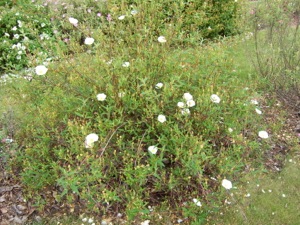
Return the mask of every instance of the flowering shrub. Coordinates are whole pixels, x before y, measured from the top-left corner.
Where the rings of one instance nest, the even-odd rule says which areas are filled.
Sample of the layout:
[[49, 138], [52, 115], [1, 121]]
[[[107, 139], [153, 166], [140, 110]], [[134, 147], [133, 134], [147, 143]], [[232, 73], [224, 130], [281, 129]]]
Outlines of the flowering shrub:
[[[49, 18], [41, 8], [37, 8], [34, 4], [26, 3], [23, 8], [13, 8], [9, 10], [1, 10], [0, 31], [0, 71], [15, 70], [19, 70], [23, 68], [29, 67], [32, 62], [33, 66], [37, 63], [41, 63], [51, 56], [53, 56], [53, 47], [49, 43], [55, 41], [53, 28]], [[30, 59], [35, 58], [33, 61]]]
[[[77, 10], [84, 10], [85, 14], [77, 12], [74, 7], [78, 2], [74, 1], [73, 5], [65, 4], [59, 6], [54, 22], [60, 29], [57, 34], [60, 38], [67, 37], [66, 44], [69, 49], [69, 57], [64, 58], [64, 53], [57, 47], [57, 55], [62, 56], [59, 61], [47, 66], [37, 63], [34, 68], [37, 75], [30, 81], [18, 79], [9, 87], [11, 102], [18, 102], [18, 106], [27, 116], [17, 116], [19, 126], [15, 133], [16, 142], [24, 143], [22, 149], [11, 162], [13, 171], [21, 171], [21, 179], [32, 198], [46, 189], [55, 191], [54, 201], [63, 203], [77, 199], [89, 212], [114, 213], [119, 211], [124, 212], [129, 220], [144, 220], [145, 214], [150, 214], [149, 206], [160, 206], [174, 207], [187, 217], [199, 224], [215, 203], [211, 203], [210, 198], [219, 189], [222, 179], [243, 170], [251, 159], [259, 158], [260, 154], [258, 150], [267, 137], [258, 139], [257, 132], [263, 128], [259, 123], [261, 116], [254, 111], [260, 105], [249, 104], [255, 93], [252, 89], [244, 87], [245, 82], [238, 79], [228, 51], [228, 42], [208, 45], [208, 47], [177, 50], [181, 33], [186, 37], [193, 34], [184, 30], [198, 23], [194, 17], [190, 24], [179, 23], [182, 10], [192, 13], [199, 6], [199, 12], [203, 12], [204, 0], [200, 5], [186, 0], [183, 5], [172, 4], [169, 9], [163, 0], [154, 4], [150, 1], [144, 1], [138, 5], [134, 0], [118, 6], [115, 1], [100, 2], [88, 1]], [[56, 10], [55, 5], [43, 6]], [[193, 31], [200, 31], [199, 23]], [[98, 4], [93, 9], [88, 4]], [[16, 44], [17, 48], [22, 48], [22, 44]], [[62, 11], [65, 15], [58, 15]]]

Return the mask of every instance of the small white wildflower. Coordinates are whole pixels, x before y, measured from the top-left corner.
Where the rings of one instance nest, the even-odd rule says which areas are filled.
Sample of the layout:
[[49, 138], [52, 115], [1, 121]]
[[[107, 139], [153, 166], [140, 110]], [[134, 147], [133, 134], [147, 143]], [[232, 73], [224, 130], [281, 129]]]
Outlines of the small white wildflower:
[[141, 225], [149, 225], [150, 221], [151, 220], [146, 220], [143, 222], [141, 222]]
[[69, 20], [70, 23], [76, 26], [78, 24], [78, 20], [72, 17], [70, 17]]
[[182, 219], [178, 219], [177, 221], [178, 223], [182, 223], [184, 221]]
[[162, 43], [166, 43], [167, 40], [166, 39], [164, 36], [159, 36], [157, 40], [158, 40], [158, 42]]
[[41, 23], [41, 27], [45, 27], [47, 25], [45, 23]]
[[263, 191], [261, 192], [266, 193], [264, 189], [261, 190]]
[[244, 196], [246, 197], [250, 197], [251, 195], [252, 194], [248, 193]]
[[20, 35], [19, 37], [19, 34], [14, 34], [14, 39], [19, 39]]
[[120, 20], [124, 20], [125, 19], [125, 15], [122, 15], [117, 18]]
[[125, 96], [125, 92], [119, 92], [118, 95], [119, 98], [123, 98]]
[[155, 86], [156, 89], [161, 89], [163, 87], [163, 83], [157, 83]]
[[188, 107], [192, 107], [196, 105], [194, 104], [196, 104], [194, 100], [190, 99], [192, 100], [188, 100], [186, 104], [187, 104]]
[[282, 197], [285, 198], [287, 196], [284, 194], [282, 194]]
[[255, 108], [256, 113], [260, 115], [261, 113], [262, 115], [262, 111], [257, 108]]
[[155, 146], [150, 146], [149, 145], [148, 150], [151, 154], [156, 154], [158, 150], [159, 149]]
[[225, 189], [230, 190], [232, 188], [232, 184], [231, 181], [227, 180], [228, 179], [223, 179], [222, 181], [222, 185]]
[[258, 105], [259, 104], [257, 100], [255, 99], [253, 99], [249, 102], [254, 105]]
[[17, 54], [16, 59], [20, 60], [21, 59], [21, 55], [18, 55]]
[[92, 133], [88, 135], [87, 135], [85, 139], [85, 148], [92, 148], [94, 144], [94, 142], [98, 141], [98, 137], [99, 138], [97, 134], [93, 133]]
[[130, 65], [130, 63], [129, 62], [125, 62], [121, 65], [124, 67], [129, 67]]
[[22, 21], [18, 20], [17, 21], [19, 28], [23, 27], [22, 26]]
[[114, 59], [109, 59], [111, 60], [105, 61], [107, 65], [108, 65], [112, 64], [113, 60]]
[[270, 189], [267, 191], [270, 193], [273, 191]]
[[132, 14], [133, 16], [137, 14], [139, 12], [136, 10], [132, 10], [131, 12], [131, 16]]
[[265, 131], [259, 131], [258, 136], [263, 139], [267, 139], [269, 136], [267, 132]]
[[15, 26], [11, 29], [14, 31], [18, 30], [17, 29], [17, 27]]
[[88, 221], [88, 223], [93, 223], [95, 221], [91, 218], [89, 218]]
[[221, 100], [219, 96], [215, 94], [212, 94], [210, 98], [210, 100], [214, 103], [220, 103]]
[[87, 37], [84, 42], [86, 45], [92, 45], [94, 43], [94, 39], [90, 37]]
[[181, 102], [178, 102], [177, 105], [179, 108], [184, 108], [185, 107], [185, 103]]
[[106, 220], [102, 220], [101, 223], [101, 225], [108, 225], [108, 222]]
[[190, 110], [188, 108], [184, 108], [181, 110], [181, 114], [184, 115], [189, 115], [190, 114]]
[[7, 37], [9, 37], [11, 36], [7, 33], [5, 33], [6, 38]]
[[198, 199], [194, 198], [193, 197], [193, 201], [197, 206], [201, 207], [203, 205], [201, 203]]
[[228, 132], [231, 133], [233, 132], [233, 129], [232, 128], [228, 128]]
[[226, 199], [225, 200], [225, 204], [231, 204], [231, 202]]
[[160, 123], [164, 123], [166, 120], [166, 116], [162, 115], [159, 115], [158, 118], [158, 120]]
[[101, 93], [96, 96], [98, 101], [104, 101], [106, 98], [107, 97], [106, 94], [102, 93]]
[[193, 96], [189, 93], [184, 93], [183, 97], [186, 101], [193, 100]]
[[83, 218], [82, 221], [83, 222], [87, 222], [88, 219], [87, 218]]
[[39, 75], [45, 75], [47, 73], [48, 69], [43, 65], [40, 65], [36, 67], [35, 70], [36, 74]]

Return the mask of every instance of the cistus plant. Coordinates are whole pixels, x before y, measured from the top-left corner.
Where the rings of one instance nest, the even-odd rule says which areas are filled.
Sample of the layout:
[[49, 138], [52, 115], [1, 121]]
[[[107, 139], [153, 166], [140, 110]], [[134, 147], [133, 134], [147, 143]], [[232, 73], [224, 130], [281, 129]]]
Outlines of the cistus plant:
[[[176, 11], [168, 17], [174, 22], [172, 26], [165, 20], [168, 9], [161, 0], [155, 4], [151, 1], [139, 2], [123, 1], [118, 5], [113, 1], [108, 1], [104, 4], [108, 13], [98, 27], [89, 26], [89, 22], [82, 19], [84, 15], [68, 14], [63, 22], [62, 31], [67, 27], [69, 56], [57, 53], [60, 60], [46, 65], [37, 64], [31, 80], [17, 79], [5, 86], [13, 102], [17, 101], [19, 111], [26, 112], [26, 116], [17, 115], [18, 127], [15, 136], [16, 141], [23, 147], [11, 161], [11, 168], [19, 173], [29, 199], [38, 202], [53, 201], [73, 207], [78, 204], [89, 212], [104, 214], [124, 213], [129, 221], [142, 221], [153, 212], [149, 208], [173, 209], [196, 224], [202, 223], [209, 211], [216, 202], [212, 202], [223, 178], [236, 175], [249, 165], [251, 160], [261, 158], [260, 146], [265, 142], [257, 142], [257, 132], [265, 127], [259, 123], [261, 116], [255, 112], [257, 105], [251, 104], [251, 100], [258, 97], [254, 90], [246, 86], [244, 80], [238, 79], [244, 75], [238, 73], [232, 62], [230, 48], [232, 44], [230, 40], [199, 47], [178, 50], [182, 43], [178, 40], [180, 32], [185, 32], [182, 23], [174, 23], [181, 20]], [[38, 194], [46, 191], [55, 193], [50, 200]], [[197, 6], [195, 2], [184, 2], [186, 8]], [[182, 1], [170, 6], [179, 7]]]
[[55, 34], [55, 30], [49, 16], [43, 6], [33, 4], [31, 1], [19, 1], [19, 6], [13, 5], [11, 9], [7, 10], [3, 7], [0, 14], [1, 17], [0, 22], [0, 40], [1, 44], [0, 55], [0, 71], [3, 73], [16, 70], [18, 71], [24, 69], [34, 66], [38, 63], [46, 62], [46, 59], [55, 58], [56, 46], [61, 41], [56, 39]]

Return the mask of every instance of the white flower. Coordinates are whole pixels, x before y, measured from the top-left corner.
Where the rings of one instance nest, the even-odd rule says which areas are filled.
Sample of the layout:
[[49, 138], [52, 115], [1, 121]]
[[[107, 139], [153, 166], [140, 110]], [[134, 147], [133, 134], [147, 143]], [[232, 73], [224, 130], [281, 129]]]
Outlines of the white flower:
[[88, 221], [88, 223], [93, 223], [94, 222], [92, 218], [89, 218]]
[[202, 205], [200, 201], [198, 199], [194, 198], [193, 201], [197, 206], [201, 207]]
[[190, 110], [188, 108], [184, 108], [181, 110], [181, 114], [184, 115], [189, 115], [190, 114]]
[[101, 93], [96, 96], [98, 101], [104, 101], [106, 98], [107, 97], [106, 94], [102, 93]]
[[193, 100], [188, 100], [187, 102], [187, 106], [190, 107], [196, 106], [195, 105], [195, 101]]
[[125, 15], [122, 15], [117, 18], [120, 20], [124, 20], [125, 19]]
[[185, 104], [183, 102], [179, 102], [178, 101], [177, 106], [182, 109], [183, 107], [184, 109]]
[[15, 26], [11, 29], [14, 31], [18, 30], [17, 29], [17, 27]]
[[14, 38], [17, 39], [19, 39], [20, 35], [19, 37], [19, 34], [14, 34]]
[[163, 87], [163, 83], [157, 83], [155, 86], [156, 89], [161, 89]]
[[231, 181], [227, 180], [228, 179], [223, 179], [222, 181], [222, 185], [225, 189], [230, 190], [232, 188], [232, 184]]
[[78, 24], [78, 20], [72, 17], [70, 17], [69, 20], [70, 23], [76, 26]]
[[282, 197], [285, 198], [287, 196], [284, 194], [282, 194]]
[[256, 113], [260, 115], [261, 113], [262, 115], [262, 111], [257, 108], [255, 108]]
[[130, 65], [130, 63], [129, 62], [125, 62], [121, 65], [124, 67], [129, 67]]
[[149, 225], [150, 221], [151, 220], [145, 220], [145, 221], [140, 224], [142, 225]]
[[102, 61], [106, 63], [106, 65], [108, 65], [112, 64], [113, 60], [114, 59], [109, 59], [111, 60], [106, 60], [108, 61], [104, 60]]
[[5, 33], [5, 36], [9, 37], [11, 36], [7, 33]]
[[210, 98], [212, 102], [216, 103], [220, 103], [221, 100], [218, 95], [214, 94], [212, 94]]
[[94, 144], [94, 142], [98, 141], [98, 135], [94, 133], [90, 133], [92, 134], [87, 135], [85, 139], [85, 147], [88, 148], [92, 148]]
[[228, 128], [228, 132], [231, 133], [233, 132], [233, 129], [232, 128]]
[[94, 39], [89, 37], [87, 37], [84, 42], [86, 45], [92, 45], [94, 43]]
[[164, 123], [166, 120], [166, 116], [162, 115], [159, 115], [158, 117], [158, 121], [162, 123]]
[[226, 199], [225, 198], [225, 202], [223, 203], [227, 204], [231, 204], [231, 202]]
[[17, 21], [18, 25], [21, 29], [22, 25], [22, 21], [18, 20]]
[[252, 194], [248, 193], [244, 196], [246, 197], [250, 197], [251, 195]]
[[125, 96], [125, 92], [119, 92], [118, 95], [119, 98], [123, 98]]
[[131, 15], [135, 15], [139, 12], [136, 10], [132, 10], [131, 13]]
[[21, 59], [21, 55], [17, 55], [16, 57], [19, 61]]
[[45, 23], [41, 23], [41, 27], [45, 27], [47, 25]]
[[193, 96], [189, 93], [184, 93], [183, 97], [186, 101], [193, 100]]
[[265, 131], [259, 131], [258, 135], [260, 138], [267, 139], [269, 136], [267, 132]]
[[83, 218], [82, 220], [83, 222], [87, 222], [87, 218]]
[[255, 99], [253, 99], [249, 102], [251, 102], [251, 104], [258, 105], [258, 101]]
[[39, 75], [45, 75], [47, 73], [48, 69], [43, 65], [40, 65], [36, 67], [35, 70], [36, 74]]
[[159, 36], [157, 40], [159, 41], [157, 42], [164, 43], [166, 42], [166, 38], [163, 36]]
[[148, 150], [151, 154], [156, 154], [158, 150], [159, 149], [155, 146], [150, 146], [149, 145]]

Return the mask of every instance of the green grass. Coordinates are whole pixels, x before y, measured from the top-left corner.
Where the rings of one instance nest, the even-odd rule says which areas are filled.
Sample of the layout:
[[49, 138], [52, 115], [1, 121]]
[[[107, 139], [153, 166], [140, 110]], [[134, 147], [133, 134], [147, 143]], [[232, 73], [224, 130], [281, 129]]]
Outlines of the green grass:
[[[287, 158], [284, 169], [277, 173], [262, 173], [246, 175], [242, 180], [242, 182], [236, 184], [237, 189], [231, 191], [234, 195], [235, 201], [234, 203], [229, 195], [227, 199], [233, 204], [228, 205], [216, 215], [212, 216], [209, 224], [275, 224], [273, 225], [286, 224], [295, 225], [299, 223], [300, 216], [299, 212], [300, 208], [299, 201], [300, 196], [299, 191], [300, 182], [299, 178], [300, 164], [299, 155], [294, 156], [296, 157]], [[251, 197], [245, 197], [249, 193]], [[244, 215], [246, 216], [247, 220], [246, 221]]]

